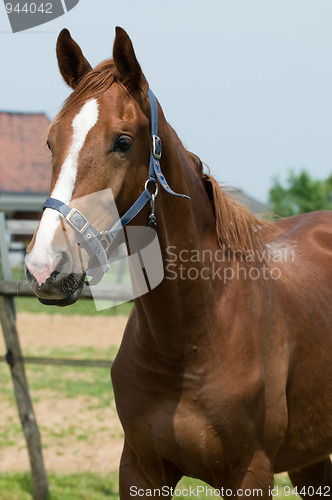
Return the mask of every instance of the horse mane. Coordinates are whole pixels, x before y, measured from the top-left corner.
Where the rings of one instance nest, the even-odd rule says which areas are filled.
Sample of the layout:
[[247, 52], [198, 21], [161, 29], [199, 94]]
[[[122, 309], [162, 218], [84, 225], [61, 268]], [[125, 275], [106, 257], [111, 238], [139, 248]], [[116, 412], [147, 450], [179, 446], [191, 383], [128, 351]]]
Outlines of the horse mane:
[[84, 104], [88, 99], [97, 98], [110, 88], [116, 80], [121, 85], [127, 93], [128, 92], [124, 85], [116, 78], [116, 69], [112, 59], [109, 59], [104, 61], [88, 72], [81, 80], [73, 91], [64, 102], [62, 108], [53, 120], [48, 128], [48, 131], [57, 122], [72, 108]]
[[188, 152], [197, 169], [214, 212], [216, 233], [219, 246], [223, 249], [228, 251], [245, 253], [249, 251], [262, 251], [263, 245], [277, 230], [276, 226], [269, 220], [254, 215], [247, 207], [235, 200], [232, 196], [228, 195], [212, 175], [203, 172], [203, 163], [195, 154]]

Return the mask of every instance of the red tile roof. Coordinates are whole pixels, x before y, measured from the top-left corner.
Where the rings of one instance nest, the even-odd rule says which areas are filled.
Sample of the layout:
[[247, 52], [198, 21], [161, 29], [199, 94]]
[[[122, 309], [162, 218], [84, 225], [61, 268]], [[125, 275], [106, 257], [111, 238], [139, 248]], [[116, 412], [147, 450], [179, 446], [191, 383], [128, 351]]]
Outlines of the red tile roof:
[[49, 151], [44, 145], [42, 139], [49, 122], [46, 116], [42, 114], [0, 112], [0, 193], [48, 193], [50, 184], [51, 174], [51, 159]]

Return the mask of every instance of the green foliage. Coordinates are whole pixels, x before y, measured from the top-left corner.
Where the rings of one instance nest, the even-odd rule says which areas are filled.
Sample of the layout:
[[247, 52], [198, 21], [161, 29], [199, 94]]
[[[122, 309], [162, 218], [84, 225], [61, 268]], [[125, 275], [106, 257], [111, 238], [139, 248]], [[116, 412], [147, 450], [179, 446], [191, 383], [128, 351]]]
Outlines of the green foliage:
[[284, 217], [292, 216], [297, 214], [319, 210], [332, 210], [332, 174], [325, 180], [316, 180], [311, 178], [307, 171], [303, 170], [297, 176], [294, 171], [290, 171], [285, 187], [276, 178], [269, 193], [269, 201], [272, 211], [277, 215]]

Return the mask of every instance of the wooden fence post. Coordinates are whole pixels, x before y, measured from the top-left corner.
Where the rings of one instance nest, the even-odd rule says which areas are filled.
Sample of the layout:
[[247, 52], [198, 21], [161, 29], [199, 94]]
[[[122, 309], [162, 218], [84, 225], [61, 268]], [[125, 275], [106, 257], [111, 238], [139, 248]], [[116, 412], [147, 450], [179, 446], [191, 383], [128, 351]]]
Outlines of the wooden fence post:
[[[35, 500], [46, 500], [48, 497], [48, 483], [43, 460], [41, 442], [40, 436], [31, 400], [23, 362], [20, 344], [14, 316], [14, 302], [12, 297], [4, 296], [0, 296], [0, 318], [7, 351], [6, 358], [10, 367], [18, 410], [23, 430], [27, 444], [31, 468], [34, 493]], [[7, 248], [4, 248], [5, 243], [4, 234], [4, 216], [0, 212], [0, 242], [0, 246], [2, 261], [2, 272], [5, 279], [11, 279], [11, 271], [7, 261]]]
[[34, 413], [27, 383], [19, 340], [11, 306], [11, 299], [0, 295], [0, 318], [7, 349], [7, 361], [10, 366], [17, 405], [21, 422], [27, 445], [30, 461], [32, 476], [32, 480], [34, 491], [34, 496], [36, 500], [45, 500], [48, 496], [48, 483], [43, 460], [40, 435]]

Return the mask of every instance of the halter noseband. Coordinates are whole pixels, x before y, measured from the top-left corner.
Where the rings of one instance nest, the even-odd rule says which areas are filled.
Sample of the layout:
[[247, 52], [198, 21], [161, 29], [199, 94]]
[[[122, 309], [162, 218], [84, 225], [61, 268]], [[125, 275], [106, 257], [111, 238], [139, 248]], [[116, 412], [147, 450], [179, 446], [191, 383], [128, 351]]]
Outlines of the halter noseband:
[[[96, 273], [88, 284], [93, 285], [99, 283], [103, 276], [110, 268], [107, 255], [109, 249], [115, 239], [124, 227], [132, 221], [141, 211], [150, 200], [150, 212], [148, 226], [156, 225], [155, 206], [155, 201], [158, 191], [158, 181], [169, 194], [187, 199], [189, 199], [188, 195], [179, 194], [173, 191], [169, 186], [164, 176], [161, 171], [160, 160], [162, 153], [162, 142], [158, 134], [158, 111], [156, 98], [150, 88], [148, 93], [151, 109], [152, 150], [150, 154], [149, 173], [143, 192], [123, 216], [113, 225], [111, 229], [100, 232], [90, 224], [88, 220], [79, 210], [70, 207], [66, 204], [59, 200], [51, 197], [47, 198], [44, 204], [43, 208], [49, 208], [58, 211], [75, 231], [79, 233], [90, 256], [96, 256], [99, 262], [98, 272]], [[150, 184], [155, 184], [155, 191], [152, 195], [148, 189]]]

